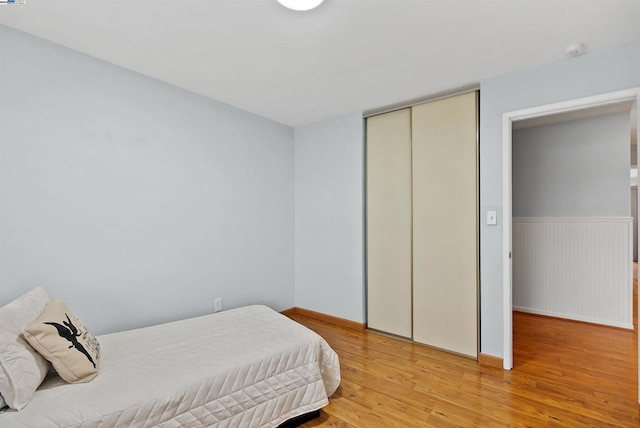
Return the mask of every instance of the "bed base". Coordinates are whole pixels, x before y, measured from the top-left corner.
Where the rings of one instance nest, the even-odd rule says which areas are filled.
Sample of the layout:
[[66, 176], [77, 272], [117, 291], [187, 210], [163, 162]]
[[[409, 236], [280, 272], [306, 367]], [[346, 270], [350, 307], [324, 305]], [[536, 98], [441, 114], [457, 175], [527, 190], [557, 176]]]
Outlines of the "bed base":
[[295, 428], [303, 424], [319, 417], [320, 415], [320, 410], [316, 410], [293, 418], [286, 421], [277, 427], [280, 428]]

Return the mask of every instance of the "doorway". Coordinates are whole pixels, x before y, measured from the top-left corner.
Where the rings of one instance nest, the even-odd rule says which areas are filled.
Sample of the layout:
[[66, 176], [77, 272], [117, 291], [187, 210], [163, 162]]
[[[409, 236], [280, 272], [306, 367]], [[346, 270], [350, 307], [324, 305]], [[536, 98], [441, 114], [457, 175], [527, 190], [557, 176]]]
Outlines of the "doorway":
[[517, 311], [631, 329], [632, 325], [631, 285], [632, 281], [631, 249], [632, 221], [630, 214], [630, 103], [581, 110], [582, 117], [576, 118], [574, 112], [515, 122], [513, 126], [512, 149], [512, 223], [513, 309]]
[[[637, 106], [640, 102], [640, 87], [627, 90], [569, 101], [504, 113], [503, 118], [503, 218], [503, 332], [503, 347], [504, 351], [503, 368], [509, 370], [513, 368], [513, 307], [512, 298], [513, 294], [512, 283], [512, 135], [514, 122], [547, 117], [560, 114], [575, 114], [577, 118], [588, 109], [601, 108], [618, 108], [621, 104]], [[636, 128], [638, 119], [636, 115]]]

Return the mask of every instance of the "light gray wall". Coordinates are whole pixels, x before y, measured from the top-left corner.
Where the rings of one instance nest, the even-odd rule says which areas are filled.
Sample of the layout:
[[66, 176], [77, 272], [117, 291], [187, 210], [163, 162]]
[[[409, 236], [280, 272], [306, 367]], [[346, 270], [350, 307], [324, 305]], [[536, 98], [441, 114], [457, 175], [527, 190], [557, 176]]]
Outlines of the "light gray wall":
[[487, 209], [502, 212], [502, 115], [506, 112], [640, 86], [640, 40], [624, 45], [543, 66], [489, 79], [481, 82], [481, 96], [480, 191], [482, 220], [481, 238], [481, 352], [499, 357], [503, 357], [503, 326], [502, 309], [503, 305], [502, 262], [502, 217], [498, 218], [499, 226], [487, 226], [484, 221]]
[[295, 300], [296, 306], [364, 323], [363, 234], [363, 122], [361, 114], [354, 114], [295, 129]]
[[261, 302], [280, 310], [294, 305], [294, 241], [293, 129], [193, 94], [0, 25], [0, 305], [40, 284], [67, 303], [96, 334], [211, 312], [214, 298], [222, 296], [226, 308]]
[[630, 121], [628, 112], [603, 116], [516, 130], [513, 133], [513, 217], [628, 217], [630, 213], [629, 175], [630, 155]]

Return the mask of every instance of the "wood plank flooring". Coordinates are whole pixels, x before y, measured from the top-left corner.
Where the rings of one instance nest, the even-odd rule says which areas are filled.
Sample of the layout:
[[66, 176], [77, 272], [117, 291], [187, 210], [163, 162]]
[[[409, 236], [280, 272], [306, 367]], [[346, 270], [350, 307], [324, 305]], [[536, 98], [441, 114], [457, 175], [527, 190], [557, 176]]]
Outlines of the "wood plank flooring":
[[300, 315], [291, 315], [294, 319], [321, 334], [340, 356], [342, 379], [341, 385], [317, 420], [306, 423], [303, 427], [599, 427], [640, 427], [640, 406], [637, 401], [637, 375], [638, 348], [636, 336], [630, 331], [544, 317], [516, 312], [514, 316], [514, 370], [508, 371], [480, 365], [475, 361], [371, 332], [350, 330]]

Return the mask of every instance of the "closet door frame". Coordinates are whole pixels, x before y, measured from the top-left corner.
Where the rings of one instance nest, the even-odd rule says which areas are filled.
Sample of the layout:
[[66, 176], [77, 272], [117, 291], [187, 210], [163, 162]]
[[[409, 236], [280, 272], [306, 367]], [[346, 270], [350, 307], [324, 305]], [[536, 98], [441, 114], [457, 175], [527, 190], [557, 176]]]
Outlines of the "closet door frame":
[[[476, 93], [476, 127], [475, 150], [476, 197], [475, 204], [476, 226], [475, 246], [476, 254], [476, 333], [477, 340], [476, 353], [476, 358], [479, 357], [481, 348], [480, 301], [481, 296], [480, 291], [480, 198], [480, 144], [479, 123], [480, 117], [479, 102], [480, 94], [478, 86], [471, 86], [461, 91], [444, 94], [440, 96], [415, 101], [405, 104], [399, 104], [393, 107], [386, 109], [379, 109], [364, 115], [365, 124], [364, 167], [365, 175], [364, 179], [365, 203], [365, 217], [364, 221], [365, 229], [364, 239], [365, 251], [364, 269], [365, 273], [365, 298], [366, 302], [365, 307], [367, 308], [366, 319], [369, 319], [368, 307], [369, 291], [369, 279], [368, 232], [369, 225], [368, 212], [368, 191], [369, 187], [368, 178], [368, 138], [366, 122], [369, 118], [387, 113], [405, 109], [409, 109], [419, 105], [470, 93]], [[413, 314], [411, 314], [411, 321], [412, 325], [410, 338], [413, 342]], [[411, 255], [413, 264], [413, 237]], [[413, 222], [413, 201], [412, 203], [412, 224]], [[413, 280], [412, 282], [412, 301], [413, 299]], [[456, 353], [449, 350], [444, 350], [451, 353]], [[413, 302], [411, 305], [413, 313]], [[372, 328], [368, 324], [367, 328]]]

